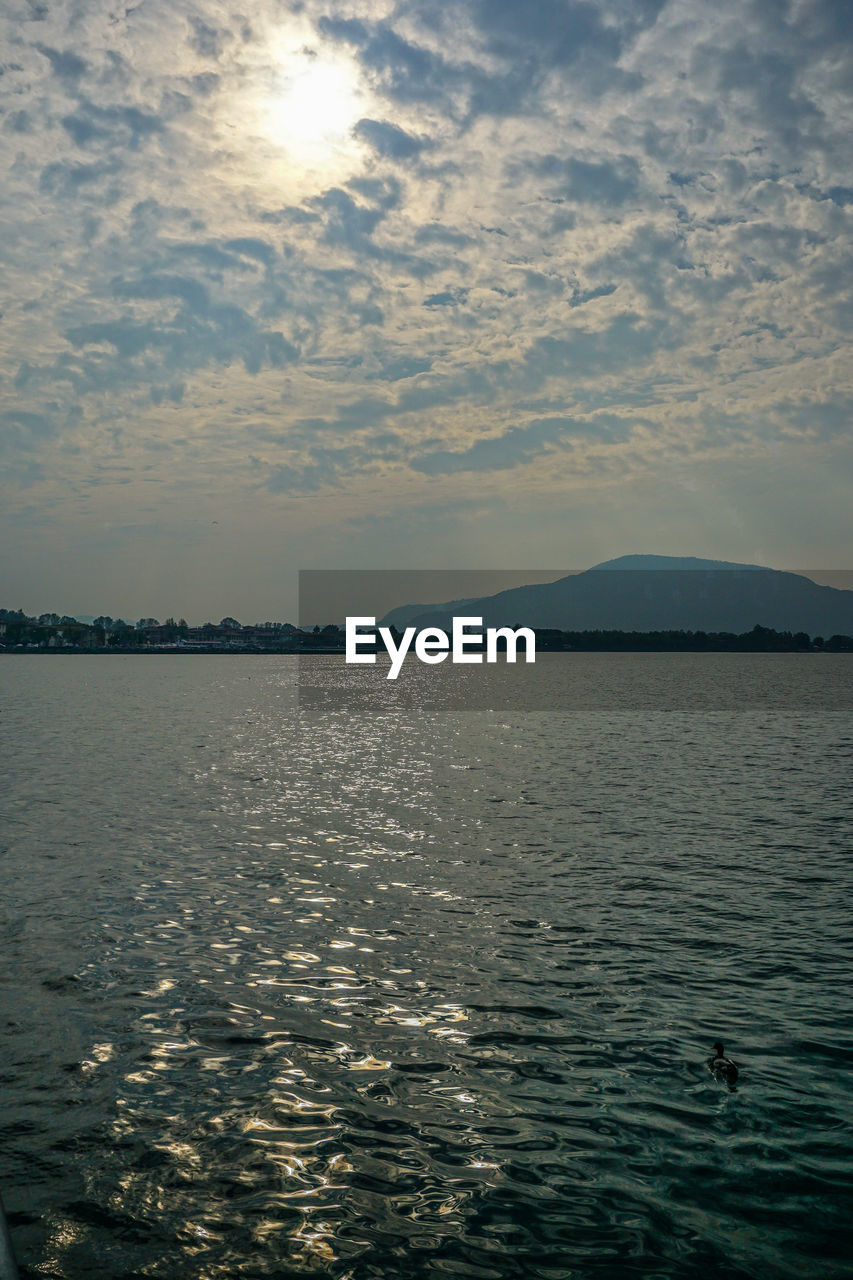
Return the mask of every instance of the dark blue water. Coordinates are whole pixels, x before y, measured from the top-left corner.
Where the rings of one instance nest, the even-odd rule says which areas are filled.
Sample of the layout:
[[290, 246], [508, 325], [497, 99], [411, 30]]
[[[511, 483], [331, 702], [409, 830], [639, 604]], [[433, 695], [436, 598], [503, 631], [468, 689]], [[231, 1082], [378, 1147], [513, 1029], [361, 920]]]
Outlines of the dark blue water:
[[[563, 709], [549, 713], [306, 713], [295, 706], [292, 658], [11, 656], [0, 663], [3, 748], [0, 933], [0, 1185], [25, 1277], [83, 1278], [390, 1277], [694, 1278], [850, 1277], [853, 952], [850, 925], [853, 722], [831, 691], [850, 691], [853, 664], [846, 655], [553, 655], [536, 670]], [[827, 696], [788, 710], [638, 709], [631, 693], [651, 672], [670, 689], [746, 677], [770, 687], [821, 687]], [[563, 681], [623, 688], [626, 709], [570, 711], [560, 695]], [[742, 1070], [734, 1092], [712, 1078], [704, 1062], [719, 1037]]]

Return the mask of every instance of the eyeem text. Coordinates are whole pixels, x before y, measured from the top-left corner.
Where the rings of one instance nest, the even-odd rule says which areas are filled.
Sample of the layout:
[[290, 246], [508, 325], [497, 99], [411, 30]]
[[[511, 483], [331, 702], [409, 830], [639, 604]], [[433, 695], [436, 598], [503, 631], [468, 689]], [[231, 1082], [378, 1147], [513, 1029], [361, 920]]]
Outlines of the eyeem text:
[[[450, 657], [454, 664], [494, 663], [498, 662], [499, 642], [507, 662], [515, 664], [519, 642], [523, 642], [526, 663], [535, 663], [535, 635], [532, 629], [525, 627], [514, 628], [504, 627], [482, 629], [482, 617], [453, 617], [451, 636], [439, 627], [431, 626], [420, 629], [410, 626], [401, 635], [398, 644], [394, 631], [381, 625], [377, 631], [392, 661], [386, 677], [392, 681], [397, 678], [414, 641], [414, 655], [424, 664], [438, 664]], [[346, 663], [376, 664], [377, 629], [375, 617], [355, 616], [346, 618]], [[479, 632], [468, 630], [479, 627]]]

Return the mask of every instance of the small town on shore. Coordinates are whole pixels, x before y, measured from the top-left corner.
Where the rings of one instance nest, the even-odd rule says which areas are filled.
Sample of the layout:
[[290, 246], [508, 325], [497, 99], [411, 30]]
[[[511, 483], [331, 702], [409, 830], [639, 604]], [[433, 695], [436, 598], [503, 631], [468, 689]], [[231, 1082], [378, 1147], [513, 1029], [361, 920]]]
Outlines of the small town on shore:
[[[288, 622], [264, 622], [243, 625], [232, 616], [197, 626], [169, 617], [162, 623], [154, 618], [140, 618], [135, 624], [103, 615], [90, 620], [52, 613], [29, 616], [21, 610], [0, 609], [0, 653], [255, 653], [294, 654], [345, 653], [345, 629], [333, 624], [303, 628]], [[582, 651], [804, 652], [853, 652], [853, 637], [845, 635], [811, 636], [803, 631], [779, 631], [758, 625], [743, 633], [667, 630], [651, 631], [535, 629], [537, 652]], [[399, 638], [399, 632], [392, 626], [391, 632]]]
[[142, 618], [133, 623], [103, 615], [90, 620], [52, 613], [29, 617], [21, 610], [0, 609], [0, 647], [6, 651], [151, 652], [295, 652], [307, 647], [315, 649], [336, 643], [339, 633], [343, 644], [343, 632], [334, 627], [302, 629], [288, 622], [266, 622], [244, 625], [232, 617], [223, 618], [219, 623], [207, 622], [199, 626], [191, 626], [183, 619], [168, 618], [162, 623], [154, 618]]

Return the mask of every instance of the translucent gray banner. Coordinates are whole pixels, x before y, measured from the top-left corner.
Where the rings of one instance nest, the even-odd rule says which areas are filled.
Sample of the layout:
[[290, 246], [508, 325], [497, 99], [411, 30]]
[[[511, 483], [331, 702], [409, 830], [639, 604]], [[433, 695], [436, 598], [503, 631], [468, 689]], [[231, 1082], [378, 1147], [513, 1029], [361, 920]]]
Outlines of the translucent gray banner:
[[637, 557], [638, 567], [607, 566], [586, 571], [414, 570], [301, 571], [299, 582], [299, 691], [301, 706], [387, 711], [396, 709], [541, 711], [546, 710], [847, 710], [853, 706], [853, 590], [827, 584], [834, 574], [802, 574], [710, 562], [670, 561], [666, 568], [645, 567], [655, 557]]

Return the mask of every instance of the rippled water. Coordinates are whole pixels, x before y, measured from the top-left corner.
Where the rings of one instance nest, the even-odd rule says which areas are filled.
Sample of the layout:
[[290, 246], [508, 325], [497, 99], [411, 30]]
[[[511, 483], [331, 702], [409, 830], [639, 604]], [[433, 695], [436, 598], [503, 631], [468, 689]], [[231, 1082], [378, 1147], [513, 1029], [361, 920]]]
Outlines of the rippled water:
[[[291, 658], [42, 656], [1, 661], [3, 752], [0, 1019], [0, 1185], [25, 1276], [58, 1278], [411, 1277], [792, 1277], [851, 1276], [851, 863], [853, 725], [848, 710], [628, 710], [445, 714], [299, 712]], [[760, 680], [850, 690], [853, 662], [845, 655], [553, 655], [536, 669], [556, 691], [570, 670], [631, 689], [656, 662], [670, 689], [689, 672], [719, 683], [746, 661]], [[704, 1064], [717, 1037], [742, 1067], [735, 1092], [714, 1081]]]

